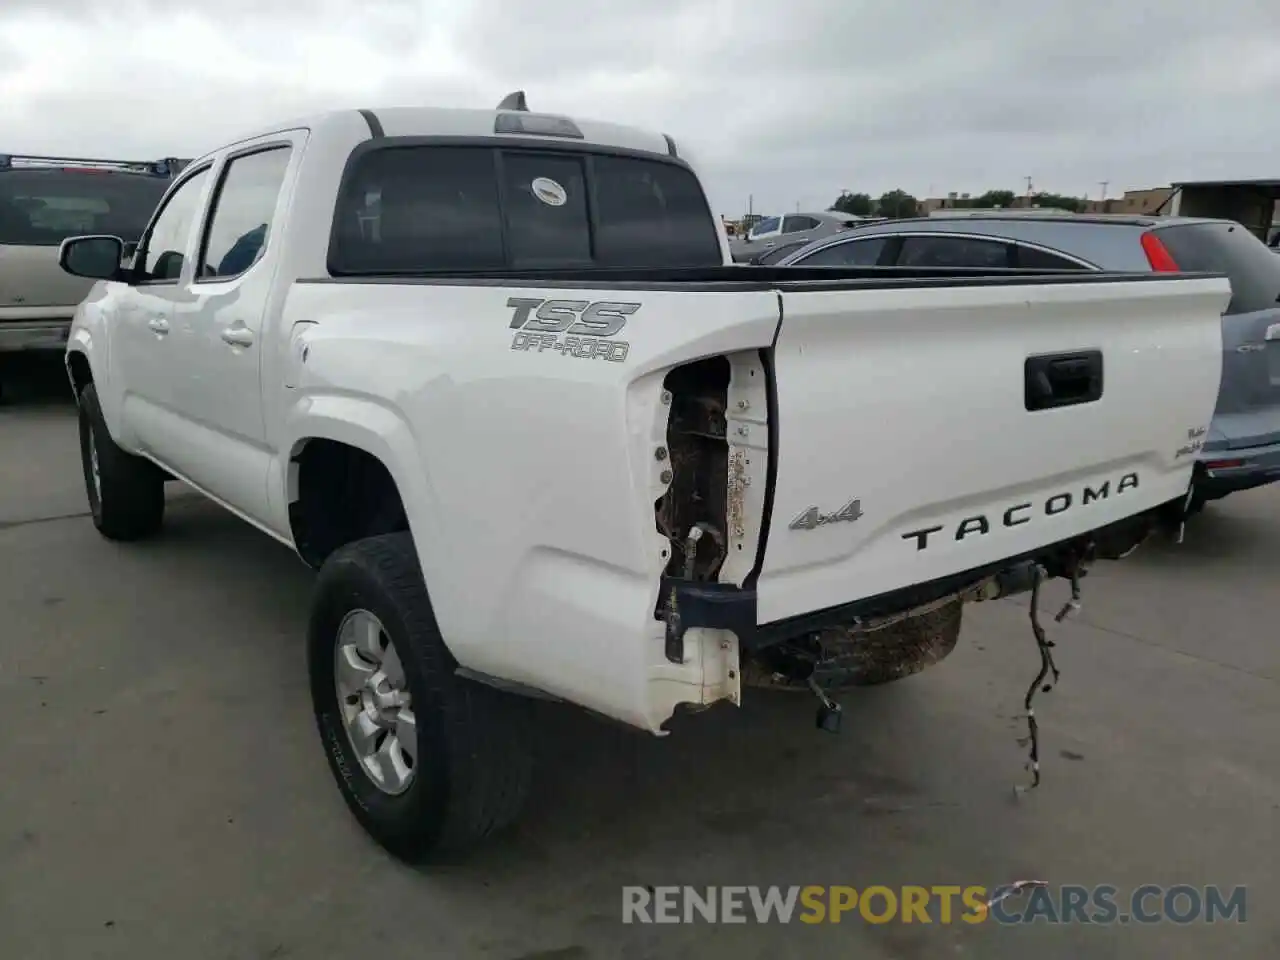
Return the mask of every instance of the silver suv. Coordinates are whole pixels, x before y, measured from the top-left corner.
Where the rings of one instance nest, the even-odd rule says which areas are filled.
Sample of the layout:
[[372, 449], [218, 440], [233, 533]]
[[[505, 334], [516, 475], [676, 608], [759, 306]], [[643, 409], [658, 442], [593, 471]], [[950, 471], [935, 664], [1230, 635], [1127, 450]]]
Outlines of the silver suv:
[[1099, 270], [1218, 273], [1229, 277], [1234, 294], [1222, 318], [1223, 372], [1215, 416], [1206, 437], [1187, 439], [1200, 460], [1192, 506], [1241, 490], [1280, 480], [1280, 258], [1241, 224], [1226, 220], [1160, 217], [1009, 214], [942, 217], [888, 221], [813, 242], [781, 259], [778, 266], [826, 266], [1009, 267], [1042, 270]]
[[32, 350], [63, 351], [74, 310], [92, 288], [92, 281], [71, 277], [58, 267], [58, 249], [65, 237], [87, 234], [108, 234], [136, 242], [172, 178], [185, 162], [178, 159], [139, 163], [48, 157], [0, 155], [0, 355]]

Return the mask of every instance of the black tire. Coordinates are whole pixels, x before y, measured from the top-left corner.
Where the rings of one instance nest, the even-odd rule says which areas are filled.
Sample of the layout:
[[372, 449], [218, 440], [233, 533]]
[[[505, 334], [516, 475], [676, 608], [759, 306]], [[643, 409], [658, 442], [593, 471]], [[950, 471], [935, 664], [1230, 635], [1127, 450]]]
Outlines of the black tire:
[[[530, 787], [533, 755], [528, 743], [529, 701], [458, 676], [456, 667], [437, 626], [411, 536], [397, 533], [367, 538], [342, 547], [326, 560], [318, 576], [309, 625], [308, 664], [317, 726], [332, 773], [351, 812], [368, 833], [393, 856], [412, 864], [465, 850], [517, 820]], [[361, 764], [344, 727], [335, 681], [335, 649], [339, 629], [349, 612], [365, 609], [378, 619], [403, 668], [417, 728], [415, 775], [405, 791], [395, 796], [380, 790]]]
[[[81, 392], [78, 399], [80, 448], [86, 492], [95, 526], [104, 537], [118, 541], [133, 541], [153, 535], [162, 526], [165, 502], [163, 473], [151, 462], [123, 451], [111, 437], [103, 416], [94, 385], [89, 383]], [[92, 450], [96, 450], [99, 483], [94, 482]]]

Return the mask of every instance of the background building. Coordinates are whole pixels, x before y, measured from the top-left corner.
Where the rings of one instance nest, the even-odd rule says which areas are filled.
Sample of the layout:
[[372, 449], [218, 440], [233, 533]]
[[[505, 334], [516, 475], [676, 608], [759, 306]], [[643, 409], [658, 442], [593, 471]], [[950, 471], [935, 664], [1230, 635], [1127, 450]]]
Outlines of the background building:
[[1174, 186], [1125, 191], [1121, 197], [1102, 200], [1085, 200], [1084, 213], [1102, 213], [1144, 215], [1154, 214], [1166, 204], [1174, 192]]

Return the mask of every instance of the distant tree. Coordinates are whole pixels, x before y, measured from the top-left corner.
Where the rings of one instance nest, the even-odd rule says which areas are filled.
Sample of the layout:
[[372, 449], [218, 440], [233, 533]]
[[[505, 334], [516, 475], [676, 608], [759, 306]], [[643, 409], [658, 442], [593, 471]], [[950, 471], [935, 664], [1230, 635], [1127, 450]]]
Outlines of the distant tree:
[[871, 196], [865, 193], [853, 193], [843, 192], [832, 205], [830, 209], [857, 216], [870, 216], [873, 211], [873, 202]]
[[1049, 193], [1041, 192], [1032, 195], [1031, 202], [1043, 208], [1054, 208], [1075, 212], [1079, 212], [1084, 208], [1080, 198]]
[[900, 189], [895, 189], [882, 194], [876, 204], [877, 213], [881, 216], [891, 218], [913, 217], [918, 215], [919, 205], [915, 197]]
[[974, 200], [974, 207], [981, 208], [999, 207], [1004, 208], [1012, 205], [1015, 195], [1012, 190], [989, 190]]

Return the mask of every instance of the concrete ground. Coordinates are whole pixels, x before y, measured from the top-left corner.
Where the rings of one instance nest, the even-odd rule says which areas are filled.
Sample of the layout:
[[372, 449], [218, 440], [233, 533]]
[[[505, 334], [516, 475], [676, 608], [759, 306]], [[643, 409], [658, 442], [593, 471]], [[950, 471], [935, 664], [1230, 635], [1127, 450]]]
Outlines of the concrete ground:
[[[939, 958], [1255, 958], [1280, 955], [1280, 924], [1272, 907], [1280, 891], [1280, 640], [1280, 488], [1245, 494], [1208, 508], [1180, 546], [1157, 544], [1088, 578], [1082, 617], [1056, 630], [1062, 686], [1041, 701], [1046, 779], [1039, 791], [1014, 803], [1010, 787], [1024, 778], [1019, 703], [1037, 663], [1022, 601], [971, 607], [958, 652], [922, 676], [847, 698], [845, 732], [836, 738], [814, 731], [807, 697], [748, 695], [747, 706], [685, 719], [666, 741], [631, 733], [557, 706], [541, 711], [542, 776], [520, 829], [459, 865], [418, 872], [389, 861], [355, 826], [332, 783], [312, 726], [301, 643], [311, 576], [285, 549], [206, 503], [176, 494], [162, 538], [122, 547], [99, 539], [84, 511], [73, 414], [57, 383], [0, 409], [0, 955], [9, 960], [60, 958], [495, 958]], [[701, 884], [996, 885], [1030, 877], [1060, 884], [1248, 885], [1247, 922], [1159, 926], [869, 924], [852, 915], [836, 926], [622, 926], [622, 885]]]

